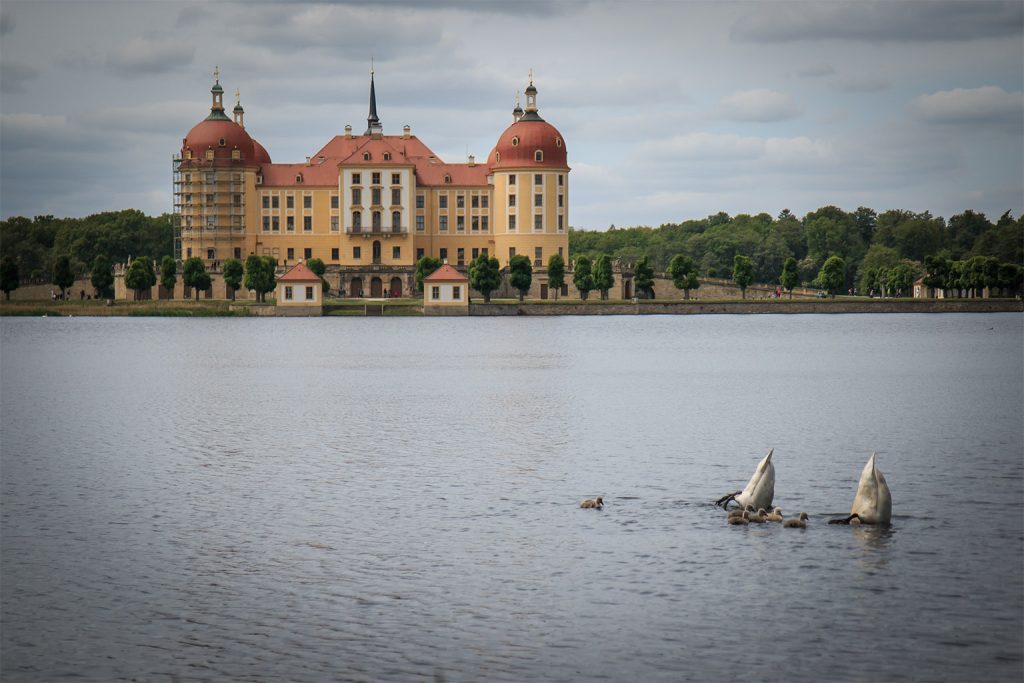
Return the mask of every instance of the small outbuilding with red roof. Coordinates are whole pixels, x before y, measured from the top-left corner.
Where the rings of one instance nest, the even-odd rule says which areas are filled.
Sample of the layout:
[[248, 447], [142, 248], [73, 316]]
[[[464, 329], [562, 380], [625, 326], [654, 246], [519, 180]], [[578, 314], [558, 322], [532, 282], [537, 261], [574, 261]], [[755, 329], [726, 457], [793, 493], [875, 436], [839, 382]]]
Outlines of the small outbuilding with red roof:
[[323, 283], [320, 277], [313, 272], [304, 263], [300, 262], [284, 274], [277, 278], [277, 294], [276, 303], [278, 315], [297, 316], [319, 316], [323, 314]]
[[469, 282], [468, 278], [446, 262], [441, 267], [430, 275], [424, 278], [424, 315], [469, 315]]

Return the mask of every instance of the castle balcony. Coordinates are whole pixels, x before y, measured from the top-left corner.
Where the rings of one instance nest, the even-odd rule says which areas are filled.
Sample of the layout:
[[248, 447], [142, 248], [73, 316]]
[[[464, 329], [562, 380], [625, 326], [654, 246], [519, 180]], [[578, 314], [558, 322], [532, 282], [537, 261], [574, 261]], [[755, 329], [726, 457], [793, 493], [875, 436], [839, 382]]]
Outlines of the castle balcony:
[[409, 234], [409, 226], [354, 226], [348, 225], [345, 229], [346, 234], [356, 236], [361, 235], [367, 238], [372, 237], [382, 237], [387, 238], [393, 236], [399, 237]]

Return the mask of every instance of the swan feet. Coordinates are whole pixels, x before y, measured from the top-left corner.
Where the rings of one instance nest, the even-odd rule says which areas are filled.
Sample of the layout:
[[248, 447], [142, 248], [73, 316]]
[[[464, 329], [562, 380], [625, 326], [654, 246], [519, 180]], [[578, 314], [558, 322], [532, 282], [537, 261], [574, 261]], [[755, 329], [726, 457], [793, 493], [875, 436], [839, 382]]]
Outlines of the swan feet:
[[834, 519], [827, 522], [830, 524], [850, 524], [852, 520], [856, 519], [859, 523], [861, 521], [859, 516], [856, 512], [847, 517], [839, 519]]
[[734, 498], [742, 492], [742, 490], [729, 494], [724, 496], [716, 501], [715, 500], [715, 505], [724, 508], [722, 509], [727, 509], [729, 502], [736, 502]]

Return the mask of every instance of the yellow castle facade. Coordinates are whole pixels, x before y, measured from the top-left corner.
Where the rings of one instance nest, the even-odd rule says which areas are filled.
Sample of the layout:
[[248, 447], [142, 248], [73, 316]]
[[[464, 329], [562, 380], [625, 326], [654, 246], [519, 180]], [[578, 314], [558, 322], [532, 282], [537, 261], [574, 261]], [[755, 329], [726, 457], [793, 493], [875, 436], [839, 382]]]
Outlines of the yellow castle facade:
[[355, 135], [350, 125], [301, 163], [273, 163], [267, 150], [245, 129], [245, 112], [238, 100], [229, 118], [223, 105], [224, 92], [216, 72], [210, 114], [190, 130], [174, 160], [174, 216], [180, 236], [179, 258], [201, 257], [215, 273], [226, 258], [246, 259], [250, 254], [273, 256], [282, 270], [311, 258], [321, 259], [345, 296], [408, 295], [415, 285], [413, 275], [418, 259], [428, 255], [460, 268], [483, 252], [496, 257], [503, 268], [514, 254], [528, 255], [536, 268], [544, 268], [552, 255], [559, 254], [568, 261], [569, 173], [565, 141], [556, 128], [540, 117], [533, 78], [525, 91], [525, 108], [516, 104], [510, 125], [502, 132], [485, 162], [446, 163], [405, 126], [399, 135], [386, 135], [377, 113], [374, 77], [371, 71], [367, 129]]

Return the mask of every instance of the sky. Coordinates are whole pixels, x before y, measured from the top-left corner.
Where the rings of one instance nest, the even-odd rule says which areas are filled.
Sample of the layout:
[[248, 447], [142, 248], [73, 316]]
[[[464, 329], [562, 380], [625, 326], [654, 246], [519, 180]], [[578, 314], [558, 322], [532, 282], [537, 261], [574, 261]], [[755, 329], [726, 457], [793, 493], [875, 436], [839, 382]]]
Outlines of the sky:
[[570, 164], [569, 224], [586, 229], [674, 223], [718, 213], [805, 213], [830, 204], [843, 208], [904, 209], [947, 217], [971, 208], [994, 219], [1009, 209], [1018, 217], [1024, 209], [1024, 2], [902, 0], [842, 2], [835, 0], [737, 2], [588, 0], [269, 2], [92, 1], [3, 0], [0, 14], [0, 216], [79, 216], [134, 207], [155, 215], [171, 209], [171, 159], [191, 127], [208, 115], [213, 72], [217, 65], [229, 110], [240, 88], [247, 130], [279, 162], [302, 162], [350, 124], [357, 134], [365, 130], [372, 58], [378, 110], [386, 134], [400, 134], [404, 124], [445, 161], [484, 160], [511, 119], [516, 93], [525, 89], [532, 69], [541, 115], [563, 134]]

